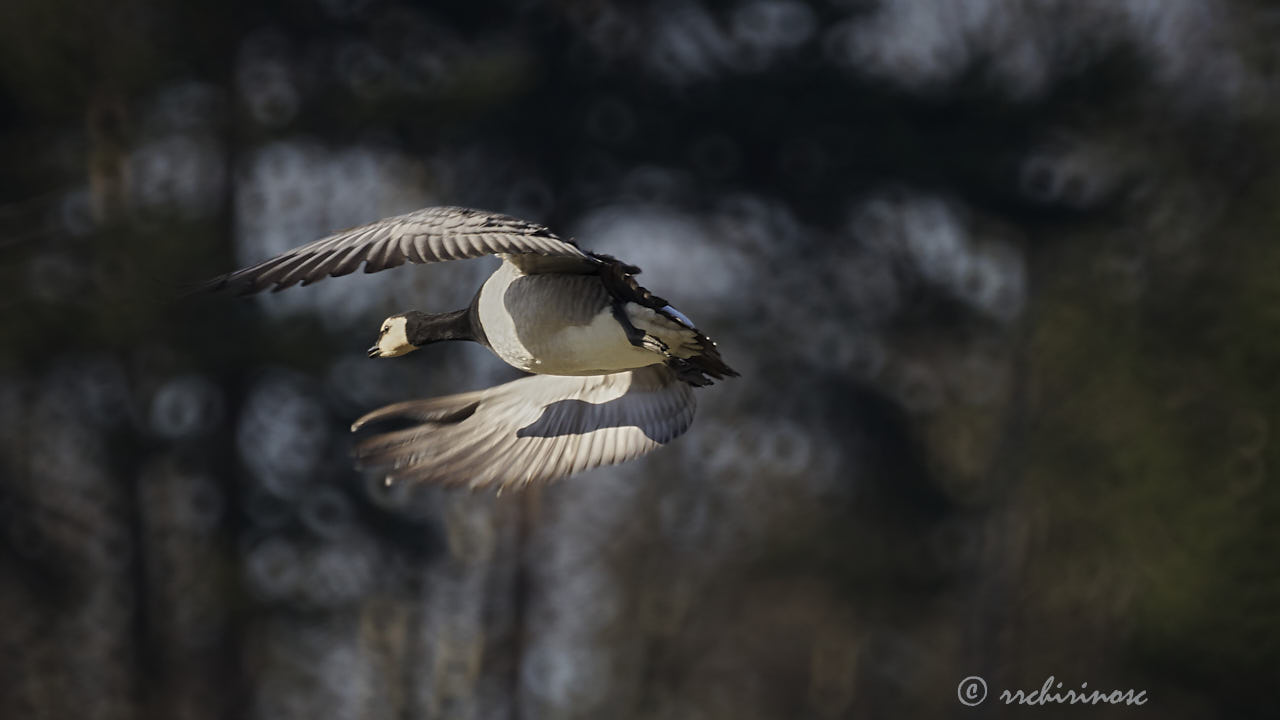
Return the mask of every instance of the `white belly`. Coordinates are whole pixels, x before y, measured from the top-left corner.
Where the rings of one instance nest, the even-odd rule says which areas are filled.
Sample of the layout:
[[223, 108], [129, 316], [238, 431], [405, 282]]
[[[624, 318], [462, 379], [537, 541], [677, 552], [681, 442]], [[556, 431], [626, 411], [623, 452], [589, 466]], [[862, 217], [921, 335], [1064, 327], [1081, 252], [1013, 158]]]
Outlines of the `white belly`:
[[490, 346], [499, 357], [512, 366], [528, 372], [558, 375], [594, 375], [633, 369], [663, 362], [661, 355], [631, 344], [612, 313], [610, 298], [595, 276], [546, 274], [526, 276], [506, 262], [485, 282], [478, 299], [478, 314]]

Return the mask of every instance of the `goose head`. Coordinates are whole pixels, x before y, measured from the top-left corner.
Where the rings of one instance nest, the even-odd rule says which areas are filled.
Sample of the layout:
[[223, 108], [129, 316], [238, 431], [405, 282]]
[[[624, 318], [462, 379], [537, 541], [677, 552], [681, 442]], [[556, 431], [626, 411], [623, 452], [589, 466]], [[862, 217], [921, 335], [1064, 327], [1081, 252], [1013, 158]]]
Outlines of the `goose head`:
[[433, 343], [448, 340], [474, 340], [469, 310], [463, 310], [439, 314], [411, 311], [388, 317], [383, 322], [375, 344], [367, 350], [368, 356], [372, 358], [398, 357]]
[[395, 357], [403, 355], [419, 348], [408, 340], [408, 313], [387, 317], [382, 324], [376, 342], [368, 351], [368, 356], [372, 358], [385, 357]]

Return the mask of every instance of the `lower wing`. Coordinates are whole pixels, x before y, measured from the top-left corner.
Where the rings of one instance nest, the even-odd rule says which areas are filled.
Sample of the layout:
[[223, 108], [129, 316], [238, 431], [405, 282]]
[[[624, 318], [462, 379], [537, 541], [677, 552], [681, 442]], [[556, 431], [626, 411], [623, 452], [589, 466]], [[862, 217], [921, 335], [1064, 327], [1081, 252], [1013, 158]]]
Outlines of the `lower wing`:
[[624, 462], [657, 449], [687, 431], [696, 408], [691, 387], [665, 366], [655, 365], [635, 370], [599, 376], [534, 375], [481, 391], [394, 404], [369, 413], [353, 424], [353, 431], [373, 422], [396, 418], [420, 422], [406, 429], [371, 436], [357, 443], [355, 453], [363, 466], [382, 468], [388, 482], [403, 480], [503, 490], [556, 480], [592, 468]]

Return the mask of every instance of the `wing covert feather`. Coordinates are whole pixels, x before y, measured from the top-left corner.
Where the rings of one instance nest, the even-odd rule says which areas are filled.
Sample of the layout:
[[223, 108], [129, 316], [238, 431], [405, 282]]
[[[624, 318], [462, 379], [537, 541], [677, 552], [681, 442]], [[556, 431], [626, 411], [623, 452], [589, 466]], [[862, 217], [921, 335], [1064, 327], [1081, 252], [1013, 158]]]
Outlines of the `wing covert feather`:
[[304, 285], [352, 272], [363, 263], [365, 273], [383, 271], [406, 263], [430, 263], [473, 258], [497, 254], [511, 256], [513, 262], [521, 263], [520, 256], [531, 255], [530, 270], [536, 272], [539, 266], [535, 258], [558, 258], [558, 266], [592, 268], [600, 262], [571, 242], [560, 238], [543, 226], [504, 215], [457, 207], [431, 207], [344, 231], [299, 247], [249, 267], [214, 278], [202, 286], [205, 290], [235, 289], [246, 295], [270, 288], [277, 292], [299, 283]]
[[592, 468], [626, 461], [655, 450], [686, 432], [696, 409], [691, 387], [665, 366], [653, 366], [604, 376], [568, 376], [534, 375], [489, 389], [440, 398], [399, 403], [371, 412], [353, 425], [353, 431], [371, 422], [399, 417], [421, 422], [412, 428], [370, 436], [357, 443], [355, 453], [363, 465], [382, 468], [388, 479], [504, 489], [556, 480]]

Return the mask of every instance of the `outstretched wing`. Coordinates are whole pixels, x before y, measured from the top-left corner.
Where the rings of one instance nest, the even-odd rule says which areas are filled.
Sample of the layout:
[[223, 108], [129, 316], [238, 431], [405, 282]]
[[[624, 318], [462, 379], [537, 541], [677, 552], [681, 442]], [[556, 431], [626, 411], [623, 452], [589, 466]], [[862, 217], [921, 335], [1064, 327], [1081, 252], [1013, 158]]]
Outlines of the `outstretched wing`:
[[429, 482], [454, 486], [516, 488], [562, 478], [591, 468], [623, 462], [657, 449], [687, 431], [696, 410], [692, 389], [665, 366], [658, 365], [602, 376], [534, 375], [485, 390], [432, 399], [398, 403], [369, 413], [353, 424], [353, 431], [371, 422], [397, 417], [422, 422], [408, 429], [372, 436], [356, 444], [355, 453], [363, 466], [383, 468], [388, 482], [401, 480]]
[[578, 266], [587, 271], [600, 262], [568, 240], [563, 240], [543, 226], [503, 215], [459, 207], [433, 207], [386, 219], [338, 233], [302, 246], [253, 266], [214, 278], [201, 286], [206, 290], [237, 289], [243, 294], [255, 293], [272, 286], [276, 292], [300, 283], [304, 285], [330, 277], [351, 273], [364, 263], [364, 272], [371, 273], [395, 267], [407, 262], [426, 263], [475, 258], [492, 254], [528, 255], [532, 272]]

